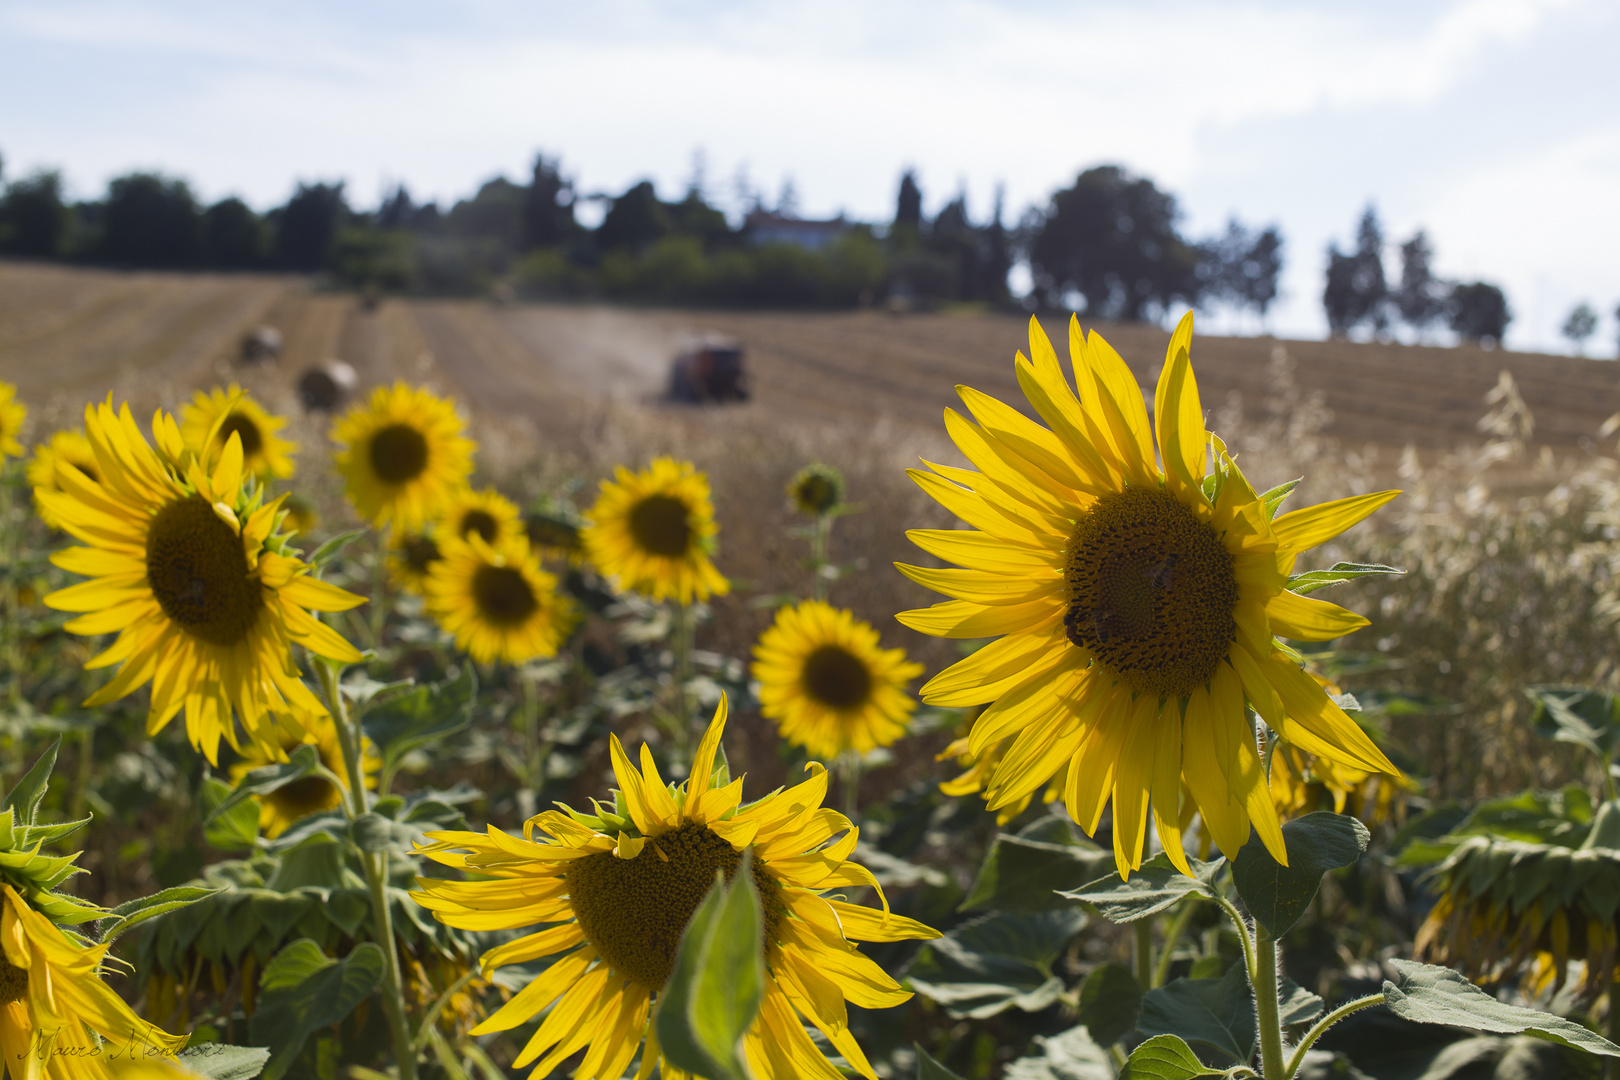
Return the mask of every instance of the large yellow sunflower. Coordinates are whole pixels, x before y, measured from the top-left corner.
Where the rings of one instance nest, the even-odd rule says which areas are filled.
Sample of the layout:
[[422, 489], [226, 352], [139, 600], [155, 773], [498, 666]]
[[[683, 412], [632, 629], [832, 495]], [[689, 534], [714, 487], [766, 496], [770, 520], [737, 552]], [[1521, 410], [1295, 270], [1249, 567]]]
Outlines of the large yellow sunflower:
[[418, 530], [438, 513], [451, 495], [466, 485], [477, 444], [463, 435], [464, 425], [456, 413], [453, 402], [437, 397], [431, 391], [397, 382], [390, 388], [375, 388], [368, 405], [357, 405], [335, 424], [331, 437], [342, 446], [334, 460], [347, 481], [348, 496], [361, 516], [379, 526], [393, 524], [405, 530]]
[[295, 468], [290, 456], [298, 450], [297, 444], [280, 438], [276, 433], [288, 423], [285, 418], [270, 414], [234, 381], [227, 389], [197, 390], [192, 402], [183, 406], [181, 432], [185, 445], [203, 460], [205, 468], [215, 464], [230, 435], [234, 433], [241, 440], [244, 470], [264, 479], [292, 477]]
[[294, 641], [321, 656], [352, 663], [362, 659], [357, 650], [308, 611], [342, 611], [365, 600], [309, 576], [310, 567], [286, 552], [276, 528], [281, 500], [262, 504], [262, 489], [244, 484], [240, 439], [229, 439], [211, 475], [184, 445], [174, 417], [159, 411], [152, 422], [158, 450], [146, 441], [126, 405], [116, 414], [109, 401], [86, 408], [86, 430], [100, 474], [96, 482], [65, 464], [56, 470], [60, 491], [36, 489], [35, 496], [67, 532], [88, 544], [53, 553], [52, 563], [93, 579], [49, 594], [44, 601], [55, 609], [85, 613], [65, 626], [80, 635], [120, 634], [115, 642], [86, 666], [122, 665], [114, 679], [85, 702], [102, 705], [152, 682], [148, 731], [155, 734], [184, 707], [189, 741], [215, 763], [221, 735], [240, 751], [232, 709], [252, 739], [273, 755], [280, 753], [276, 727], [289, 722], [299, 726], [326, 712], [298, 675], [289, 651]]
[[476, 491], [464, 487], [448, 499], [434, 523], [434, 534], [465, 540], [474, 533], [490, 545], [504, 537], [526, 534], [518, 507], [492, 488]]
[[601, 481], [599, 497], [587, 515], [590, 522], [581, 536], [589, 560], [620, 588], [645, 594], [657, 603], [672, 597], [684, 604], [729, 592], [729, 584], [711, 562], [717, 533], [707, 478], [689, 463], [661, 456], [640, 473], [619, 466], [613, 481]]
[[13, 385], [0, 380], [0, 460], [7, 456], [22, 456], [24, 449], [18, 437], [27, 414], [27, 407], [22, 403], [15, 400], [16, 389]]
[[992, 702], [969, 735], [974, 754], [1016, 734], [989, 781], [990, 809], [1011, 805], [1066, 769], [1065, 802], [1074, 820], [1091, 832], [1112, 800], [1114, 849], [1122, 876], [1141, 864], [1149, 810], [1168, 856], [1185, 871], [1179, 799], [1184, 781], [1223, 853], [1234, 857], [1254, 827], [1275, 858], [1286, 863], [1286, 851], [1245, 710], [1246, 703], [1281, 737], [1321, 758], [1392, 775], [1397, 769], [1273, 635], [1302, 640], [1331, 640], [1367, 624], [1358, 614], [1286, 589], [1298, 554], [1356, 524], [1398, 493], [1381, 491], [1272, 517], [1276, 507], [1254, 492], [1217, 438], [1207, 434], [1189, 358], [1192, 324], [1189, 313], [1171, 340], [1155, 397], [1157, 455], [1140, 386], [1114, 349], [1070, 321], [1071, 356], [1078, 392], [1068, 384], [1049, 341], [1035, 319], [1030, 322], [1031, 359], [1018, 355], [1015, 373], [1030, 404], [1048, 427], [975, 390], [958, 388], [972, 421], [947, 409], [946, 429], [977, 471], [932, 464], [912, 478], [973, 530], [913, 530], [907, 535], [924, 550], [963, 569], [900, 568], [908, 577], [955, 599], [897, 617], [925, 634], [962, 638], [1001, 637], [932, 679], [922, 690], [925, 702], [956, 707]]
[[132, 1058], [177, 1054], [190, 1037], [172, 1035], [141, 1019], [99, 975], [110, 944], [86, 947], [74, 942], [43, 914], [33, 909], [11, 884], [0, 881], [0, 1061], [13, 1080], [104, 1080], [112, 1076], [106, 1060], [112, 1056]]
[[[911, 996], [846, 939], [885, 941], [939, 936], [920, 923], [892, 914], [871, 872], [847, 860], [859, 832], [843, 815], [820, 806], [829, 784], [826, 770], [812, 762], [810, 780], [739, 809], [742, 782], [714, 769], [727, 711], [723, 698], [682, 786], [666, 785], [645, 745], [636, 769], [615, 736], [610, 745], [622, 812], [597, 804], [596, 815], [548, 810], [527, 821], [523, 840], [500, 831], [434, 833], [425, 855], [483, 878], [472, 882], [422, 878], [414, 898], [449, 926], [499, 930], [545, 924], [542, 929], [484, 953], [483, 970], [565, 953], [514, 998], [473, 1030], [473, 1034], [510, 1030], [551, 1009], [514, 1064], [541, 1078], [572, 1054], [588, 1046], [576, 1080], [617, 1080], [646, 1039], [638, 1080], [649, 1077], [662, 1058], [647, 1016], [668, 978], [682, 931], [720, 869], [735, 874], [744, 848], [753, 847], [752, 873], [764, 910], [767, 981], [761, 1012], [743, 1042], [748, 1061], [760, 1080], [841, 1079], [804, 1031], [801, 1016], [816, 1025], [853, 1069], [874, 1080], [873, 1070], [847, 1027], [846, 1001], [871, 1009], [899, 1005]], [[879, 911], [821, 895], [827, 890], [872, 887], [885, 908]], [[685, 1076], [665, 1066], [662, 1076]]]
[[[37, 445], [27, 468], [26, 479], [31, 488], [60, 492], [61, 486], [56, 479], [59, 464], [76, 469], [90, 480], [95, 481], [99, 478], [93, 448], [80, 431], [64, 430], [53, 434], [47, 443]], [[53, 528], [61, 528], [59, 521], [36, 498], [36, 509], [42, 519]]]
[[[307, 775], [267, 794], [255, 796], [261, 808], [260, 829], [267, 838], [275, 838], [306, 816], [338, 808], [342, 803], [343, 791], [330, 780], [321, 775]], [[347, 778], [347, 768], [334, 724], [329, 718], [322, 718], [303, 732], [282, 731], [280, 742], [281, 755], [270, 755], [257, 745], [248, 748], [241, 761], [231, 767], [230, 774], [234, 786], [253, 770], [283, 760], [301, 745], [308, 744], [317, 748], [321, 764], [339, 778]], [[374, 789], [381, 760], [371, 739], [362, 739], [362, 768], [367, 789]]]
[[523, 534], [507, 534], [491, 546], [473, 531], [466, 541], [447, 540], [441, 558], [431, 563], [424, 588], [427, 609], [462, 648], [480, 662], [503, 660], [514, 663], [556, 655], [578, 617], [572, 599], [558, 593], [556, 577], [542, 569]]
[[906, 661], [904, 649], [881, 650], [876, 630], [847, 611], [816, 600], [782, 608], [754, 648], [753, 676], [760, 684], [759, 696], [764, 717], [778, 722], [780, 734], [787, 742], [805, 747], [812, 756], [830, 760], [848, 749], [861, 753], [893, 743], [905, 734], [907, 720], [917, 703], [904, 691], [908, 683], [923, 672], [923, 665]]

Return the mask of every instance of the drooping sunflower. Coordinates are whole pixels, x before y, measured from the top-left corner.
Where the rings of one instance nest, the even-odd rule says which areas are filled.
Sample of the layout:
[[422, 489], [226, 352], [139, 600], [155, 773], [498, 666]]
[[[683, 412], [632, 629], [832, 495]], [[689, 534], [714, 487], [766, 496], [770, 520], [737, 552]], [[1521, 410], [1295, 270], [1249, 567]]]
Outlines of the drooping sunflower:
[[290, 456], [298, 450], [297, 444], [280, 438], [276, 433], [288, 423], [286, 419], [269, 413], [234, 381], [227, 389], [215, 388], [210, 391], [196, 390], [192, 402], [183, 406], [181, 432], [186, 446], [201, 458], [205, 468], [213, 467], [231, 433], [241, 440], [244, 470], [263, 479], [285, 479], [292, 476], [295, 468]]
[[[99, 476], [92, 446], [80, 431], [64, 430], [53, 434], [48, 442], [36, 445], [26, 473], [27, 482], [33, 488], [60, 492], [61, 486], [57, 480], [58, 464], [76, 469], [91, 481], [97, 480]], [[62, 527], [53, 515], [36, 498], [36, 512], [52, 528]]]
[[711, 562], [717, 533], [707, 477], [689, 463], [661, 456], [640, 473], [619, 466], [613, 481], [601, 481], [599, 497], [587, 515], [590, 522], [581, 536], [589, 560], [619, 588], [645, 594], [657, 603], [672, 597], [682, 604], [728, 593], [730, 585]]
[[56, 609], [84, 613], [65, 628], [81, 635], [120, 634], [113, 644], [87, 664], [92, 668], [121, 665], [114, 679], [85, 702], [90, 706], [105, 704], [152, 682], [147, 732], [156, 733], [184, 708], [189, 741], [216, 764], [220, 736], [241, 751], [232, 709], [251, 739], [273, 755], [279, 752], [278, 727], [325, 715], [325, 709], [298, 677], [289, 650], [294, 641], [320, 656], [351, 663], [362, 659], [358, 651], [309, 611], [342, 611], [365, 600], [309, 576], [310, 566], [288, 553], [276, 528], [281, 500], [263, 504], [261, 488], [244, 484], [240, 439], [230, 439], [210, 474], [185, 447], [173, 416], [159, 411], [152, 422], [158, 449], [147, 442], [125, 404], [116, 414], [109, 401], [87, 407], [85, 428], [100, 472], [97, 481], [70, 467], [57, 468], [61, 491], [35, 490], [35, 498], [86, 546], [65, 548], [50, 557], [57, 566], [93, 579], [49, 594], [44, 601]]
[[851, 613], [816, 600], [782, 608], [754, 647], [753, 677], [759, 682], [763, 716], [777, 722], [782, 737], [818, 758], [830, 759], [849, 749], [861, 753], [893, 743], [905, 734], [907, 720], [917, 703], [904, 691], [908, 683], [923, 673], [923, 665], [907, 661], [904, 649], [881, 649], [877, 630]]
[[173, 1035], [141, 1019], [100, 976], [101, 966], [111, 944], [84, 947], [70, 938], [41, 912], [35, 910], [11, 884], [0, 880], [0, 1059], [14, 1080], [105, 1080], [113, 1075], [106, 1062], [108, 1047], [99, 1040], [107, 1039], [115, 1051], [126, 1056], [175, 1055], [190, 1037]]
[[7, 456], [21, 456], [25, 451], [18, 437], [27, 415], [27, 407], [15, 399], [16, 389], [14, 385], [0, 380], [0, 461]]
[[985, 394], [958, 387], [972, 420], [947, 409], [946, 429], [977, 471], [938, 465], [910, 473], [923, 489], [973, 529], [912, 531], [907, 535], [925, 551], [963, 568], [899, 567], [909, 578], [955, 599], [897, 616], [907, 626], [939, 637], [1000, 638], [938, 675], [922, 689], [929, 704], [959, 707], [991, 702], [969, 737], [974, 753], [1016, 734], [990, 780], [990, 809], [1013, 804], [1065, 769], [1065, 802], [1074, 821], [1093, 833], [1111, 800], [1115, 856], [1122, 876], [1141, 864], [1150, 809], [1166, 853], [1185, 872], [1180, 805], [1183, 780], [1222, 852], [1234, 857], [1254, 826], [1275, 859], [1288, 858], [1245, 710], [1246, 702], [1279, 736], [1320, 757], [1372, 772], [1396, 774], [1397, 769], [1273, 635], [1308, 641], [1333, 639], [1366, 625], [1366, 620], [1338, 606], [1288, 591], [1289, 576], [1300, 552], [1340, 534], [1398, 494], [1373, 493], [1273, 516], [1282, 494], [1266, 499], [1254, 491], [1217, 438], [1207, 433], [1189, 358], [1191, 314], [1173, 335], [1155, 396], [1156, 424], [1151, 428], [1141, 389], [1121, 357], [1094, 332], [1088, 339], [1071, 319], [1072, 388], [1038, 322], [1030, 320], [1031, 360], [1019, 355], [1014, 366], [1021, 388], [1046, 427]]
[[[265, 836], [273, 839], [304, 817], [338, 808], [342, 803], [342, 790], [330, 780], [321, 775], [307, 775], [267, 794], [255, 796], [261, 807], [260, 828]], [[317, 748], [321, 764], [336, 776], [346, 778], [347, 768], [334, 724], [329, 718], [323, 718], [301, 733], [283, 732], [280, 743], [281, 755], [270, 755], [258, 746], [249, 747], [242, 760], [230, 768], [232, 784], [238, 784], [252, 770], [283, 760], [301, 745], [308, 744]], [[381, 760], [371, 739], [363, 739], [361, 769], [366, 787], [374, 790]]]
[[464, 541], [447, 540], [440, 559], [431, 564], [423, 590], [427, 608], [445, 631], [455, 636], [456, 644], [482, 663], [503, 660], [513, 664], [556, 654], [579, 617], [572, 599], [558, 592], [556, 578], [540, 567], [523, 534], [509, 534], [488, 545], [475, 531]]
[[464, 422], [457, 416], [453, 402], [436, 396], [431, 391], [397, 382], [390, 388], [377, 387], [366, 405], [356, 405], [333, 427], [332, 438], [343, 446], [333, 458], [347, 482], [347, 494], [361, 516], [380, 526], [391, 524], [406, 530], [420, 530], [465, 483], [471, 471], [476, 443], [464, 436]]
[[390, 582], [403, 591], [418, 595], [422, 594], [433, 565], [442, 559], [441, 549], [429, 532], [416, 532], [394, 531], [390, 539], [390, 551], [387, 566]]
[[[494, 929], [550, 924], [482, 955], [483, 970], [558, 955], [543, 973], [473, 1031], [473, 1035], [514, 1028], [552, 1008], [514, 1063], [539, 1078], [576, 1051], [588, 1046], [576, 1080], [619, 1078], [646, 1039], [638, 1080], [645, 1080], [662, 1061], [648, 1012], [669, 977], [681, 933], [720, 869], [735, 875], [744, 849], [753, 846], [752, 873], [764, 910], [767, 981], [760, 1014], [743, 1042], [748, 1061], [760, 1080], [840, 1079], [805, 1032], [801, 1016], [814, 1024], [852, 1067], [870, 1080], [876, 1076], [847, 1025], [846, 1000], [870, 1009], [899, 1005], [911, 996], [847, 940], [886, 941], [939, 936], [921, 923], [890, 913], [877, 881], [867, 869], [847, 861], [859, 832], [844, 815], [821, 806], [829, 781], [825, 769], [812, 762], [810, 779], [740, 809], [742, 783], [715, 766], [727, 709], [723, 698], [682, 786], [666, 785], [645, 745], [636, 769], [615, 735], [609, 746], [620, 789], [612, 807], [597, 803], [595, 814], [546, 810], [525, 823], [524, 839], [499, 831], [433, 833], [424, 855], [482, 878], [471, 882], [421, 878], [414, 898], [449, 926]], [[885, 908], [879, 911], [821, 895], [830, 889], [872, 887]]]

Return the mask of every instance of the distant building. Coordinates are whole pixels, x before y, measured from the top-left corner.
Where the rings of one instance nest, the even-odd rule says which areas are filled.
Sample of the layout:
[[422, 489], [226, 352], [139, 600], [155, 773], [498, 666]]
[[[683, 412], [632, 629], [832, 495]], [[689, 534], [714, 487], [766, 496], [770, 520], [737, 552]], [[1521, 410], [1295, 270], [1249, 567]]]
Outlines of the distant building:
[[842, 215], [830, 220], [806, 220], [763, 211], [754, 211], [745, 218], [745, 231], [750, 243], [756, 246], [775, 243], [791, 244], [809, 250], [821, 250], [849, 230], [850, 224]]

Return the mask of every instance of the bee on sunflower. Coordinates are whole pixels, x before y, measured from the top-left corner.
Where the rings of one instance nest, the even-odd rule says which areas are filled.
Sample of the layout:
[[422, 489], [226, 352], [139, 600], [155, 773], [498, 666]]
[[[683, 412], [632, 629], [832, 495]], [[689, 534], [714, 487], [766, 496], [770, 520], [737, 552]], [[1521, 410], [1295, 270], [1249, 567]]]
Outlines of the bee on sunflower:
[[341, 447], [333, 459], [346, 481], [348, 497], [360, 515], [378, 526], [391, 525], [407, 531], [417, 531], [435, 517], [453, 494], [466, 486], [477, 444], [464, 436], [464, 422], [457, 416], [453, 402], [437, 397], [431, 391], [396, 382], [391, 388], [375, 388], [368, 404], [355, 406], [333, 426], [332, 437]]
[[859, 754], [891, 744], [905, 734], [907, 721], [917, 703], [904, 691], [910, 681], [923, 673], [923, 665], [907, 661], [904, 649], [881, 650], [877, 630], [851, 613], [816, 600], [780, 609], [775, 620], [755, 644], [752, 675], [760, 684], [759, 697], [764, 717], [776, 721], [783, 739], [826, 761], [849, 751]]
[[481, 662], [521, 663], [534, 658], [554, 656], [580, 617], [573, 600], [559, 593], [556, 578], [541, 567], [521, 532], [500, 535], [492, 545], [474, 530], [465, 541], [448, 540], [439, 559], [431, 563], [423, 588], [427, 610], [464, 650]]
[[295, 470], [291, 457], [298, 449], [297, 444], [280, 438], [277, 433], [287, 424], [286, 418], [272, 415], [234, 381], [227, 389], [198, 390], [182, 410], [181, 432], [185, 445], [196, 454], [207, 469], [216, 462], [230, 436], [234, 433], [241, 442], [244, 470], [264, 480], [290, 478]]
[[82, 545], [53, 553], [54, 565], [92, 579], [49, 594], [44, 602], [55, 609], [80, 613], [65, 629], [86, 636], [118, 632], [118, 640], [86, 665], [93, 668], [121, 665], [115, 677], [84, 704], [103, 705], [151, 682], [147, 731], [154, 735], [184, 708], [189, 740], [215, 764], [221, 736], [241, 752], [235, 719], [268, 754], [280, 754], [279, 727], [311, 723], [326, 711], [297, 675], [289, 650], [295, 641], [317, 655], [352, 664], [362, 658], [352, 645], [309, 613], [348, 610], [364, 599], [315, 579], [277, 531], [281, 500], [264, 503], [262, 488], [244, 482], [240, 439], [229, 439], [210, 473], [185, 446], [173, 416], [159, 411], [154, 418], [155, 450], [137, 426], [126, 404], [116, 413], [109, 401], [87, 407], [85, 427], [100, 472], [96, 480], [65, 464], [57, 469], [58, 492], [36, 487], [35, 497]]
[[1039, 322], [1030, 320], [1031, 359], [1017, 355], [1017, 380], [1044, 427], [1003, 403], [964, 386], [958, 389], [972, 420], [947, 409], [946, 429], [976, 470], [932, 464], [909, 474], [925, 491], [969, 525], [971, 530], [911, 530], [908, 535], [922, 550], [962, 568], [936, 569], [899, 564], [903, 574], [954, 599], [897, 616], [904, 625], [935, 636], [998, 639], [935, 677], [921, 691], [925, 702], [947, 708], [991, 703], [969, 734], [973, 754], [1015, 735], [989, 779], [989, 809], [1009, 807], [1063, 773], [1065, 804], [1076, 823], [1093, 833], [1112, 802], [1115, 859], [1122, 877], [1141, 866], [1149, 814], [1171, 862], [1190, 874], [1182, 842], [1184, 784], [1223, 854], [1234, 857], [1254, 828], [1273, 857], [1286, 865], [1287, 853], [1245, 709], [1251, 706], [1277, 735], [1319, 757], [1379, 774], [1398, 770], [1273, 635], [1308, 641], [1331, 640], [1367, 624], [1359, 615], [1287, 588], [1298, 555], [1355, 525], [1398, 493], [1382, 491], [1273, 516], [1283, 493], [1256, 494], [1218, 438], [1207, 433], [1189, 357], [1193, 319], [1187, 315], [1172, 338], [1155, 395], [1156, 423], [1151, 426], [1140, 386], [1119, 355], [1098, 336], [1070, 323], [1071, 387]]
[[590, 520], [581, 537], [588, 559], [620, 589], [643, 593], [656, 603], [672, 598], [682, 605], [729, 593], [729, 584], [711, 562], [717, 532], [707, 477], [689, 463], [661, 456], [639, 473], [619, 466], [614, 479], [601, 481], [599, 497], [586, 516]]
[[[99, 478], [94, 452], [89, 442], [80, 431], [64, 430], [54, 433], [46, 443], [37, 444], [26, 471], [27, 484], [37, 490], [58, 491], [63, 490], [57, 480], [58, 465], [75, 469], [93, 482]], [[36, 511], [44, 522], [52, 528], [61, 529], [59, 522], [36, 497]]]
[[0, 380], [0, 461], [9, 456], [21, 456], [25, 451], [18, 437], [27, 415], [27, 407], [21, 402], [16, 400], [16, 386]]
[[[723, 698], [696, 752], [687, 782], [667, 786], [644, 745], [636, 768], [615, 736], [609, 746], [620, 790], [611, 806], [596, 802], [596, 814], [549, 810], [526, 821], [523, 839], [498, 831], [433, 833], [423, 855], [480, 877], [469, 882], [420, 877], [414, 899], [451, 927], [496, 929], [544, 924], [544, 928], [484, 953], [483, 970], [555, 956], [557, 960], [473, 1031], [474, 1035], [513, 1029], [546, 1011], [545, 1019], [513, 1064], [540, 1078], [572, 1054], [586, 1048], [577, 1080], [620, 1078], [645, 1040], [637, 1080], [645, 1080], [663, 1060], [648, 1015], [669, 977], [682, 931], [720, 871], [735, 875], [748, 846], [764, 916], [767, 981], [760, 1013], [743, 1041], [747, 1060], [760, 1080], [837, 1079], [841, 1076], [805, 1032], [802, 1017], [816, 1026], [851, 1067], [870, 1080], [876, 1075], [847, 1026], [846, 1002], [873, 1009], [901, 1004], [911, 996], [850, 942], [934, 938], [938, 932], [891, 912], [872, 873], [847, 860], [859, 833], [841, 813], [820, 807], [829, 785], [826, 770], [812, 763], [810, 779], [742, 808], [741, 780], [731, 781], [719, 753], [727, 712]], [[821, 895], [829, 889], [871, 886], [885, 906], [879, 911]]]
[[[305, 817], [339, 808], [343, 801], [344, 790], [325, 776], [310, 774], [255, 798], [261, 807], [259, 828], [266, 837], [274, 839]], [[231, 766], [230, 774], [233, 785], [239, 784], [250, 771], [282, 761], [302, 744], [316, 746], [321, 765], [334, 776], [346, 778], [347, 768], [335, 726], [329, 718], [322, 718], [304, 731], [295, 733], [282, 731], [279, 755], [270, 755], [257, 745], [248, 747], [241, 761]], [[368, 738], [362, 738], [362, 768], [367, 789], [375, 789], [381, 760], [374, 743]]]

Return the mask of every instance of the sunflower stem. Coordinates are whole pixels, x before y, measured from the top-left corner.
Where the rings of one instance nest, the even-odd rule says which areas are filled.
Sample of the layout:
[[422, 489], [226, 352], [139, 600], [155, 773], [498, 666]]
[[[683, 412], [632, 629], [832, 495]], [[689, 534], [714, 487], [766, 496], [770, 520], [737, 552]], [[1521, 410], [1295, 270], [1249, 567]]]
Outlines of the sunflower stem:
[[844, 814], [852, 822], [858, 822], [859, 796], [860, 781], [862, 770], [860, 751], [852, 749], [844, 752], [840, 760], [840, 778], [843, 791]]
[[1145, 989], [1162, 987], [1167, 980], [1173, 961], [1176, 946], [1195, 912], [1198, 902], [1194, 895], [1183, 901], [1167, 928], [1164, 941], [1154, 969], [1151, 987], [1144, 986]]
[[550, 740], [541, 739], [541, 719], [536, 682], [531, 670], [526, 668], [520, 671], [522, 719], [527, 762], [524, 780], [530, 794], [528, 805], [523, 807], [526, 818], [536, 812], [544, 781], [546, 763], [552, 749]]
[[[416, 1052], [406, 1016], [399, 959], [391, 924], [391, 915], [386, 892], [386, 854], [361, 851], [356, 848], [366, 876], [372, 907], [375, 940], [384, 954], [385, 962], [381, 998], [393, 1045], [399, 1080], [416, 1080]], [[369, 811], [362, 767], [362, 738], [358, 716], [351, 716], [343, 699], [340, 686], [341, 664], [317, 657], [313, 659], [343, 752], [350, 796], [349, 805], [357, 818]]]
[[374, 545], [371, 572], [369, 627], [372, 647], [380, 651], [386, 623], [387, 606], [386, 552], [389, 534], [380, 529], [373, 532]]
[[826, 602], [831, 584], [824, 571], [828, 564], [828, 556], [832, 515], [822, 514], [817, 516], [811, 539], [812, 552], [811, 561], [813, 579], [812, 588], [813, 598], [817, 601]]
[[1280, 1017], [1279, 984], [1277, 970], [1278, 948], [1275, 941], [1262, 925], [1255, 923], [1255, 964], [1250, 970], [1251, 985], [1254, 995], [1261, 1054], [1262, 1076], [1267, 1080], [1287, 1080], [1288, 1073], [1283, 1051]]

